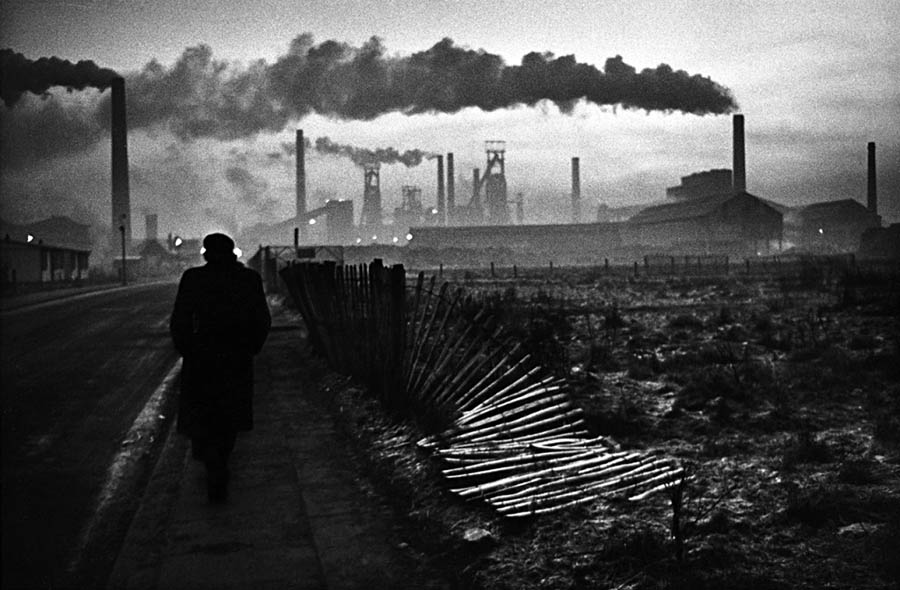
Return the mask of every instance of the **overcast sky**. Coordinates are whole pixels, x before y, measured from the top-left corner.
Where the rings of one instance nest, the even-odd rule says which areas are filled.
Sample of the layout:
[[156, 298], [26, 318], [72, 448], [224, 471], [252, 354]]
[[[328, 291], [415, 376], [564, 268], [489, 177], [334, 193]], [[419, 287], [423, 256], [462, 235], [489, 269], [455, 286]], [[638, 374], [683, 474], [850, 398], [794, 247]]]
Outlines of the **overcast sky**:
[[[358, 49], [373, 36], [381, 38], [386, 58], [399, 58], [427, 50], [447, 36], [459, 47], [499, 55], [508, 66], [519, 65], [528, 52], [551, 52], [600, 69], [616, 54], [638, 71], [663, 65], [707, 78], [728, 90], [746, 119], [747, 183], [750, 193], [790, 205], [845, 198], [866, 202], [866, 142], [878, 143], [880, 211], [887, 222], [900, 221], [900, 6], [896, 0], [690, 1], [635, 0], [628, 2], [441, 0], [215, 2], [211, 0], [3, 0], [0, 44], [33, 59], [52, 55], [73, 61], [91, 60], [132, 80], [154, 59], [157, 73], [172, 71], [203, 43], [211, 52], [206, 69], [221, 67], [224, 78], [268, 68], [284, 57], [297, 37], [306, 32], [315, 46], [332, 39]], [[657, 201], [684, 175], [710, 168], [731, 168], [731, 116], [622, 108], [582, 101], [567, 113], [548, 100], [535, 106], [483, 110], [473, 107], [446, 113], [366, 115], [298, 113], [249, 131], [188, 133], [168, 119], [132, 123], [129, 139], [133, 217], [158, 212], [161, 231], [197, 236], [216, 228], [234, 232], [253, 223], [278, 221], [293, 214], [293, 163], [281, 144], [292, 141], [296, 127], [308, 136], [359, 147], [455, 153], [458, 176], [469, 179], [472, 167], [484, 165], [484, 140], [505, 139], [509, 193], [523, 193], [528, 222], [567, 221], [570, 157], [580, 156], [585, 216], [600, 202], [615, 206]], [[46, 100], [26, 94], [12, 107], [1, 106], [4, 164], [0, 173], [3, 217], [17, 222], [57, 213], [107, 224], [109, 207], [109, 131], [92, 116], [107, 94], [92, 89], [70, 93], [56, 87]], [[360, 214], [363, 175], [350, 160], [310, 152], [307, 169], [311, 207], [327, 197], [353, 198]], [[385, 165], [380, 174], [387, 215], [399, 202], [401, 185], [419, 185], [428, 204], [435, 199], [435, 165], [425, 159], [419, 166]], [[143, 221], [135, 221], [135, 238], [143, 235]]]

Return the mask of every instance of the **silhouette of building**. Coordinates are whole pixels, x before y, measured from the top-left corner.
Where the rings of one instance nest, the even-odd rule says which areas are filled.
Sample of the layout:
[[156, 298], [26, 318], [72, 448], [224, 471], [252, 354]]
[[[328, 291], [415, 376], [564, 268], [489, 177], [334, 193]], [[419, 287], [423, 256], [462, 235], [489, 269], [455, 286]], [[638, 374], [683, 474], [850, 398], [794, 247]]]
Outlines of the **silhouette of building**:
[[763, 200], [744, 191], [736, 194], [722, 194], [685, 200], [646, 208], [622, 225], [622, 240], [624, 245], [650, 251], [675, 248], [682, 253], [756, 254], [779, 250], [783, 237], [783, 214]]
[[677, 200], [696, 199], [726, 194], [732, 191], [732, 171], [728, 169], [715, 169], [706, 171], [694, 173], [687, 176], [681, 177], [681, 185], [667, 188], [666, 193], [667, 198]]
[[0, 273], [4, 286], [25, 283], [43, 283], [73, 281], [86, 278], [89, 268], [89, 258], [92, 251], [92, 242], [89, 225], [81, 224], [61, 215], [28, 224], [13, 224], [0, 220], [0, 235], [2, 239]]
[[859, 249], [861, 236], [866, 230], [881, 227], [880, 217], [864, 205], [853, 199], [840, 200], [817, 203], [800, 208], [789, 214], [786, 220], [788, 240], [803, 250], [820, 253], [831, 253], [854, 252]]

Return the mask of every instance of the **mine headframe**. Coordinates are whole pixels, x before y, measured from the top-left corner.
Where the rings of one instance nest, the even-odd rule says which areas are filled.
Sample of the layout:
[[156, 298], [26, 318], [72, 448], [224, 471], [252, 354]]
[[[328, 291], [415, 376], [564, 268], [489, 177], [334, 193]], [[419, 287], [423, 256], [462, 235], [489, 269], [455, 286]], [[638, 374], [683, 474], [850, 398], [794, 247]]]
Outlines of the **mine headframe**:
[[473, 175], [473, 195], [469, 208], [483, 210], [487, 224], [496, 225], [502, 225], [511, 223], [507, 201], [507, 184], [505, 174], [505, 154], [506, 142], [499, 140], [489, 140], [485, 142], [486, 164], [483, 175], [479, 178], [477, 172]]
[[367, 163], [363, 165], [364, 173], [364, 184], [363, 205], [361, 215], [360, 225], [364, 228], [379, 228], [382, 224], [382, 206], [380, 186], [380, 164], [376, 162], [374, 163]]

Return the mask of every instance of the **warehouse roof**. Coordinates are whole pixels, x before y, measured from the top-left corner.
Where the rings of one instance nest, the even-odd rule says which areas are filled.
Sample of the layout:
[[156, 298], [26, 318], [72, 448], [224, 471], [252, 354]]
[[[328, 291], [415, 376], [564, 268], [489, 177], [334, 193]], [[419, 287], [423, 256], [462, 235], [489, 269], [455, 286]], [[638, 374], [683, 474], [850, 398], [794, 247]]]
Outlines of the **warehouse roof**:
[[33, 243], [46, 247], [88, 252], [92, 251], [92, 242], [89, 225], [78, 223], [67, 217], [61, 216], [53, 216], [46, 219], [26, 224], [15, 224], [0, 220], [0, 238], [23, 243], [29, 243], [28, 236], [33, 236]]
[[777, 209], [766, 201], [746, 192], [721, 194], [706, 197], [691, 199], [650, 207], [642, 211], [629, 219], [629, 223], [646, 224], [663, 223], [667, 222], [700, 218], [708, 216], [734, 200], [744, 200], [751, 199], [763, 206], [777, 211]]

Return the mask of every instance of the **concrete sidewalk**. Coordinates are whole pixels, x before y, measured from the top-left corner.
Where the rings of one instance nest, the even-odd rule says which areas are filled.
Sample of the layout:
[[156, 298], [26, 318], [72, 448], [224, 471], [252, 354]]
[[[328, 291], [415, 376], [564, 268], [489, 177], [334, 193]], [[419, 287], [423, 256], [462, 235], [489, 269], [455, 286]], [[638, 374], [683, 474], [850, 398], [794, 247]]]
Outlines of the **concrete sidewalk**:
[[230, 465], [232, 474], [228, 502], [217, 506], [207, 503], [204, 466], [190, 457], [188, 441], [174, 433], [173, 426], [118, 557], [107, 586], [113, 589], [160, 589], [237, 588], [307, 589], [416, 588], [413, 558], [405, 553], [389, 507], [364, 492], [358, 483], [358, 469], [305, 365], [310, 355], [298, 329], [277, 322], [256, 364], [255, 431], [240, 434]]

